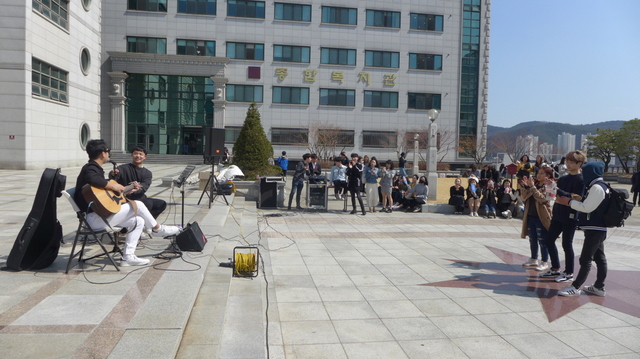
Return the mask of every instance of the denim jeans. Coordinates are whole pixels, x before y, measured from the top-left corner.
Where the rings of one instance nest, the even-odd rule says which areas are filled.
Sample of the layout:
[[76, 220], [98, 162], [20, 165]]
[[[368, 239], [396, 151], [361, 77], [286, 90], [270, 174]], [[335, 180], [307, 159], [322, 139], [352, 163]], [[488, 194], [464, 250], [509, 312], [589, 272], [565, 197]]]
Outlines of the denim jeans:
[[574, 256], [575, 256], [572, 244], [576, 227], [576, 222], [572, 219], [568, 219], [564, 221], [552, 220], [550, 226], [546, 243], [547, 248], [551, 262], [551, 267], [555, 269], [560, 269], [560, 263], [559, 254], [555, 242], [562, 232], [562, 245], [565, 256], [565, 273], [570, 274], [574, 273]]
[[495, 207], [493, 203], [485, 203], [484, 207], [485, 215], [486, 215], [490, 212], [496, 212]]
[[294, 192], [296, 195], [296, 205], [300, 207], [300, 202], [302, 190], [305, 183], [301, 180], [293, 180], [292, 183], [292, 187], [289, 199], [289, 203], [288, 205], [290, 208], [293, 200]]
[[548, 252], [547, 248], [545, 244], [548, 233], [542, 224], [539, 218], [535, 217], [527, 217], [527, 223], [530, 245], [531, 254], [531, 258], [536, 259], [538, 258], [538, 247], [540, 247], [541, 258], [542, 262], [548, 262]]
[[600, 289], [604, 288], [604, 282], [607, 275], [607, 263], [604, 251], [604, 242], [606, 238], [607, 231], [585, 230], [584, 233], [585, 238], [581, 254], [579, 261], [580, 265], [580, 269], [576, 278], [573, 284], [574, 288], [580, 288], [587, 278], [591, 268], [591, 262], [594, 261], [597, 267], [597, 272], [596, 281], [594, 284], [595, 287]]

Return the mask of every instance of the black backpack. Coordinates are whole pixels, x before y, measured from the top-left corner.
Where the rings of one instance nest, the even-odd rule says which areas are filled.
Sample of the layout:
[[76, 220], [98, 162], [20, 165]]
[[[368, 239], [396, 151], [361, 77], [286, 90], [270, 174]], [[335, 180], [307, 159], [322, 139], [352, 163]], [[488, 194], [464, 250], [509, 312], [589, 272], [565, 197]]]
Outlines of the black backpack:
[[629, 217], [634, 207], [634, 204], [626, 200], [629, 196], [628, 192], [624, 189], [612, 189], [608, 183], [600, 182], [609, 196], [608, 206], [605, 208], [598, 208], [598, 212], [606, 227], [619, 227], [624, 226], [625, 219]]

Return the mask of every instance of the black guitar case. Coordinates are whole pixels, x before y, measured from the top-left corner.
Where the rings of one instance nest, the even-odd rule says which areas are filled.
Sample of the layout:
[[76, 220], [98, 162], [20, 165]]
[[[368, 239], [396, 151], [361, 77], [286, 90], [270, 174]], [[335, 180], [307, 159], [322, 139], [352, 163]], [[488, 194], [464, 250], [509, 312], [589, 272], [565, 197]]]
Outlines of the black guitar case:
[[51, 265], [57, 257], [62, 237], [62, 227], [57, 219], [56, 198], [61, 196], [66, 184], [66, 176], [60, 174], [60, 169], [47, 168], [43, 172], [31, 211], [17, 237], [13, 247], [7, 259], [7, 268], [16, 271], [31, 269], [36, 270], [42, 269]]

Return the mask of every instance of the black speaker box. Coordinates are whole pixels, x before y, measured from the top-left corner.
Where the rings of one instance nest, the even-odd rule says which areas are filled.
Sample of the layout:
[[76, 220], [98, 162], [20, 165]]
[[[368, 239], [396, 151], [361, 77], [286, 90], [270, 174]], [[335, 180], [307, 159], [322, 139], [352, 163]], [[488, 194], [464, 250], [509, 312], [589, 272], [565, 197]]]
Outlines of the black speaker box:
[[225, 130], [222, 128], [216, 128], [210, 127], [206, 129], [206, 135], [205, 150], [204, 157], [214, 157], [220, 159], [224, 153]]
[[207, 240], [200, 228], [197, 222], [192, 222], [194, 223], [187, 224], [186, 228], [180, 233], [176, 237], [176, 243], [181, 251], [188, 251], [201, 252], [206, 244]]

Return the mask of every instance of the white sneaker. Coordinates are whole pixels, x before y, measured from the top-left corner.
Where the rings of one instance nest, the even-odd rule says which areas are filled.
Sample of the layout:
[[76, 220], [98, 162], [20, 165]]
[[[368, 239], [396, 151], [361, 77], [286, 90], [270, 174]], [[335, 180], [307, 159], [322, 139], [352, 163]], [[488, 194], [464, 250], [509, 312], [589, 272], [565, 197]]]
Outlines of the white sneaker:
[[590, 286], [584, 287], [583, 286], [583, 291], [589, 294], [591, 294], [603, 297], [607, 294], [606, 293], [604, 288], [601, 289], [597, 288], [593, 285]]
[[581, 294], [582, 290], [578, 289], [576, 289], [572, 284], [564, 289], [559, 291], [558, 294], [558, 295], [563, 296], [578, 296]]
[[180, 231], [179, 227], [175, 226], [159, 225], [161, 226], [157, 229], [152, 231], [153, 235], [161, 237], [165, 237], [175, 235], [179, 233]]
[[146, 259], [140, 258], [134, 255], [129, 255], [131, 256], [122, 257], [121, 261], [120, 266], [142, 266], [146, 265], [150, 263], [150, 260]]
[[523, 267], [537, 267], [538, 265], [538, 260], [536, 259], [530, 258], [528, 261], [522, 264]]
[[555, 277], [555, 282], [561, 283], [566, 282], [572, 282], [574, 278], [573, 274], [568, 274], [564, 272], [562, 272], [556, 279]]
[[549, 267], [549, 266], [548, 262], [542, 262], [534, 269], [537, 271], [544, 271], [548, 269]]
[[480, 217], [479, 216], [478, 212], [474, 212], [474, 216], [476, 217]]

